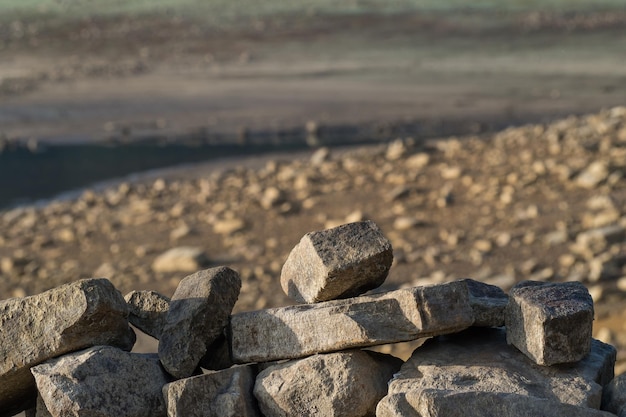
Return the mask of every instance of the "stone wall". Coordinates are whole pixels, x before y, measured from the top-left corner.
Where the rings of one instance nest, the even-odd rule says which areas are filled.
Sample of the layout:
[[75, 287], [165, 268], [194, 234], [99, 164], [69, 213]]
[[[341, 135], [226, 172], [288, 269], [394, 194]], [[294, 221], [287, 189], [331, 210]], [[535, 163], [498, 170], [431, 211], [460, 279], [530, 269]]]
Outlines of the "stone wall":
[[[26, 416], [350, 416], [583, 416], [626, 416], [626, 376], [614, 378], [615, 348], [592, 338], [593, 300], [581, 282], [550, 283], [530, 281], [518, 283], [507, 294], [500, 288], [470, 279], [376, 293], [387, 276], [393, 260], [391, 244], [376, 224], [365, 220], [305, 235], [284, 264], [280, 279], [283, 290], [299, 304], [265, 310], [231, 313], [242, 286], [238, 272], [224, 266], [201, 270], [183, 279], [171, 299], [152, 291], [134, 291], [123, 297], [106, 278], [80, 280], [34, 296], [0, 301], [0, 417], [26, 411]], [[425, 340], [406, 361], [367, 348], [419, 339]], [[159, 340], [158, 354], [130, 353], [136, 338], [130, 324]]]

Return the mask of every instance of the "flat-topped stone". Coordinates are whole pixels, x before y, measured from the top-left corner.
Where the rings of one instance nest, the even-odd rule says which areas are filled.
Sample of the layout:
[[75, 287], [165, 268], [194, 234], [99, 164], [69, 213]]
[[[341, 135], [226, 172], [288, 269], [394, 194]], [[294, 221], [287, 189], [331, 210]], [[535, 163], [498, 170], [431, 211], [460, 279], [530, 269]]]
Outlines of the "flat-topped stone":
[[24, 298], [13, 298], [0, 302], [0, 416], [10, 416], [33, 405], [36, 397], [35, 382], [30, 372], [30, 368], [49, 359], [73, 351], [95, 345], [113, 345], [130, 351], [135, 341], [135, 334], [130, 328], [127, 321], [128, 307], [122, 296], [106, 278], [81, 280], [55, 288], [40, 294]]
[[384, 237], [378, 226], [372, 220], [346, 224], [330, 229], [306, 234], [290, 253], [282, 269], [281, 276], [281, 285], [286, 294], [296, 301], [310, 303], [357, 296], [382, 284], [387, 276], [393, 260], [393, 253], [390, 241]]
[[509, 294], [509, 303], [506, 309], [507, 342], [513, 345], [540, 365], [550, 365], [580, 361], [590, 351], [594, 311], [592, 298], [583, 284], [579, 282], [551, 283], [524, 281], [513, 287]]
[[[557, 365], [549, 367], [537, 365], [518, 350], [506, 343], [505, 329], [500, 328], [473, 328], [457, 334], [438, 337], [426, 342], [416, 350], [390, 382], [388, 395], [377, 406], [377, 417], [465, 415], [463, 414], [420, 414], [426, 407], [420, 399], [425, 391], [431, 392], [426, 398], [446, 406], [442, 409], [448, 410], [449, 395], [467, 393], [467, 396], [453, 397], [467, 402], [457, 402], [458, 410], [470, 410], [473, 404], [482, 404], [485, 415], [500, 415], [500, 403], [514, 398], [512, 394], [527, 397], [529, 402], [543, 400], [553, 403], [555, 410], [564, 409], [560, 404], [566, 404], [591, 410], [600, 408], [603, 387], [612, 379], [616, 353], [615, 348], [593, 339], [591, 353], [575, 364]], [[528, 416], [537, 414], [520, 414], [510, 415]]]
[[305, 305], [298, 305], [236, 314], [232, 315], [228, 332], [233, 360], [237, 363], [262, 362], [303, 357], [317, 353], [406, 341], [435, 335], [457, 332], [470, 326], [475, 322], [467, 284], [461, 281], [437, 285], [410, 288], [372, 295]]

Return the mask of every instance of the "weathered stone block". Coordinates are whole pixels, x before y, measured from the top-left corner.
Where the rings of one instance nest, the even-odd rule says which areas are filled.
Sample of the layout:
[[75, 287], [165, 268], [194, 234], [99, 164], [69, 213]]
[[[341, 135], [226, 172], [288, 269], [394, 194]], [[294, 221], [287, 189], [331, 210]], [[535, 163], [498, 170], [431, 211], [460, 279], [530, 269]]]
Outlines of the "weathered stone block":
[[626, 417], [626, 374], [622, 374], [615, 378], [605, 386], [603, 394], [602, 409], [613, 413], [621, 417]]
[[501, 288], [493, 285], [487, 284], [471, 279], [463, 279], [462, 281], [466, 283], [468, 287], [470, 296], [470, 304], [474, 313], [475, 321], [473, 326], [482, 327], [496, 327], [503, 326], [505, 322], [505, 310], [508, 303], [508, 297]]
[[614, 417], [613, 414], [586, 407], [562, 403], [552, 400], [524, 395], [486, 392], [459, 392], [435, 390], [425, 390], [403, 397], [393, 397], [398, 402], [386, 401], [379, 406], [376, 417], [483, 417], [487, 416], [510, 417], [534, 417], [539, 416], [562, 417]]
[[373, 221], [364, 221], [342, 225], [328, 230], [307, 233], [290, 253], [281, 273], [281, 285], [286, 294], [296, 301], [310, 303], [357, 296], [382, 284], [387, 276], [393, 260], [392, 245]]
[[373, 415], [378, 401], [387, 393], [387, 383], [402, 364], [401, 360], [390, 355], [358, 350], [316, 355], [303, 359], [290, 361], [267, 367], [258, 375], [254, 389], [254, 394], [259, 402], [259, 406], [264, 416], [280, 417], [299, 416], [326, 416], [357, 417]]
[[233, 360], [237, 363], [258, 362], [297, 358], [319, 353], [412, 340], [435, 335], [456, 332], [470, 326], [475, 322], [466, 283], [458, 281], [439, 285], [410, 288], [372, 295], [305, 305], [298, 305], [236, 314], [232, 315], [229, 330]]
[[227, 267], [218, 267], [201, 271], [186, 277], [180, 283], [171, 300], [169, 310], [160, 340], [159, 347], [159, 356], [163, 365], [168, 372], [178, 378], [184, 378], [192, 375], [210, 345], [222, 335], [233, 307], [238, 297], [241, 286], [241, 281], [237, 272]]
[[88, 416], [109, 417], [148, 417], [167, 416], [161, 389], [170, 380], [162, 368], [156, 354], [143, 354], [129, 353], [113, 347], [105, 346], [97, 346], [85, 350], [69, 354], [34, 367], [31, 370], [46, 408], [53, 416], [76, 417]]
[[506, 310], [507, 342], [515, 346], [540, 365], [551, 365], [562, 363], [576, 362], [589, 353], [591, 343], [593, 314], [593, 301], [587, 289], [580, 282], [550, 283], [527, 281], [518, 284], [511, 289], [509, 294], [510, 300]]
[[[574, 415], [580, 415], [581, 410], [560, 406], [565, 404], [586, 409], [591, 413], [600, 407], [603, 386], [612, 378], [616, 355], [615, 348], [593, 339], [591, 353], [577, 363], [549, 367], [537, 365], [522, 353], [506, 343], [505, 329], [499, 328], [473, 328], [458, 334], [443, 336], [429, 340], [414, 351], [412, 356], [390, 382], [388, 395], [377, 405], [377, 416], [423, 416], [422, 411], [429, 408], [428, 401], [444, 405], [453, 400], [444, 398], [452, 394], [469, 393], [465, 396], [458, 396], [457, 408], [469, 414], [432, 414], [437, 416], [460, 415], [473, 415], [469, 411], [473, 405], [480, 405], [483, 415], [503, 416], [500, 403], [516, 398], [510, 395], [526, 396], [529, 403], [544, 400], [554, 406], [555, 413], [559, 410], [573, 410]], [[422, 397], [424, 391], [429, 391], [427, 405]], [[545, 414], [524, 414], [522, 409], [519, 414], [509, 415], [532, 416]], [[441, 410], [449, 410], [447, 405]], [[521, 400], [515, 404], [523, 405]]]
[[122, 296], [107, 279], [87, 279], [64, 285], [35, 296], [9, 299], [0, 302], [0, 416], [10, 416], [33, 405], [36, 397], [35, 382], [30, 372], [30, 368], [51, 358], [79, 349], [95, 345], [108, 344], [131, 350], [136, 338], [127, 321], [128, 308]]
[[209, 372], [205, 374], [183, 379], [169, 383], [163, 387], [163, 392], [169, 417], [255, 417], [260, 415], [253, 394], [253, 390], [256, 374], [252, 366], [235, 366], [225, 370]]
[[128, 321], [143, 332], [159, 340], [165, 324], [170, 302], [169, 298], [154, 291], [132, 291], [124, 297], [129, 307], [129, 314]]

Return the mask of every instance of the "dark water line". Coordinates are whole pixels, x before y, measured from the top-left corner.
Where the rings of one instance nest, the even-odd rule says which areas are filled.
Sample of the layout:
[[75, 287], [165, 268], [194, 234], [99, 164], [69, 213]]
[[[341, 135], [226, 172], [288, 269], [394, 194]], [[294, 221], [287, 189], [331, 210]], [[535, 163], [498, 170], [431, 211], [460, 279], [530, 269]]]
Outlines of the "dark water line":
[[365, 126], [348, 125], [344, 126], [321, 127], [313, 131], [302, 129], [279, 131], [260, 131], [235, 135], [214, 135], [202, 131], [177, 137], [151, 136], [129, 140], [122, 138], [105, 143], [89, 143], [49, 146], [41, 145], [36, 149], [25, 145], [5, 144], [4, 151], [0, 150], [0, 209], [16, 206], [54, 197], [66, 191], [80, 189], [109, 179], [122, 177], [141, 172], [183, 164], [216, 161], [224, 158], [261, 155], [273, 152], [291, 152], [319, 146], [343, 146], [382, 143], [398, 137], [412, 137], [419, 140], [424, 139], [498, 130], [508, 126], [520, 124], [528, 120], [478, 122], [473, 121], [438, 121], [385, 124], [373, 124]]

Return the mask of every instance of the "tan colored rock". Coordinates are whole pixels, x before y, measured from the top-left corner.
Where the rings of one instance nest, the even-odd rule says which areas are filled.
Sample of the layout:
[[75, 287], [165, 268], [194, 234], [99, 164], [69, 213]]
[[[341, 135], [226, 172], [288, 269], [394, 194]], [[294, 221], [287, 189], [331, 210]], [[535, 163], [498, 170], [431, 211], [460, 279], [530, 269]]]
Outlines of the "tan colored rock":
[[130, 350], [134, 344], [135, 336], [127, 322], [128, 308], [122, 296], [107, 279], [87, 279], [64, 285], [35, 296], [3, 300], [0, 305], [0, 416], [11, 415], [32, 405], [35, 399], [35, 382], [30, 372], [30, 368], [51, 358], [79, 349], [95, 345], [108, 344]]
[[184, 378], [192, 375], [210, 345], [222, 335], [241, 288], [241, 281], [238, 273], [228, 267], [218, 267], [197, 272], [183, 279], [172, 297], [159, 345], [159, 356], [164, 367], [169, 373], [178, 378]]
[[509, 292], [509, 303], [506, 309], [505, 318], [507, 329], [507, 342], [513, 345], [538, 364], [550, 366], [556, 364], [577, 362], [587, 355], [591, 347], [592, 325], [594, 314], [593, 301], [587, 289], [580, 282], [548, 283], [532, 281], [524, 281], [514, 286]]
[[297, 301], [311, 303], [355, 296], [381, 285], [387, 276], [393, 260], [392, 245], [373, 221], [364, 221], [342, 225], [325, 231], [307, 233], [291, 252], [282, 269], [281, 276], [281, 285], [286, 294]]
[[162, 369], [156, 354], [143, 354], [129, 353], [113, 347], [98, 346], [63, 356], [32, 368], [39, 392], [49, 413], [54, 416], [80, 417], [84, 416], [115, 417], [125, 416], [132, 417], [166, 417], [165, 405], [161, 390], [164, 385], [169, 382], [169, 378]]
[[260, 362], [297, 358], [319, 353], [412, 340], [439, 334], [452, 333], [466, 328], [474, 324], [474, 314], [470, 304], [470, 296], [466, 283], [458, 281], [445, 284], [397, 290], [379, 294], [325, 302], [311, 305], [300, 305], [234, 314], [231, 319], [229, 334], [233, 360], [237, 363]]
[[377, 402], [387, 393], [387, 383], [402, 364], [401, 360], [390, 355], [358, 350], [318, 355], [269, 366], [258, 375], [254, 389], [254, 394], [258, 401], [260, 408], [264, 416], [281, 417], [299, 416], [358, 417], [373, 415]]
[[157, 257], [152, 264], [152, 269], [156, 272], [191, 272], [199, 270], [208, 264], [208, 259], [203, 249], [198, 247], [181, 246], [170, 249]]
[[168, 417], [255, 417], [260, 416], [256, 402], [253, 395], [253, 390], [256, 374], [251, 365], [235, 366], [231, 368], [219, 371], [214, 371], [200, 375], [171, 382], [163, 387], [163, 394], [166, 404]]

